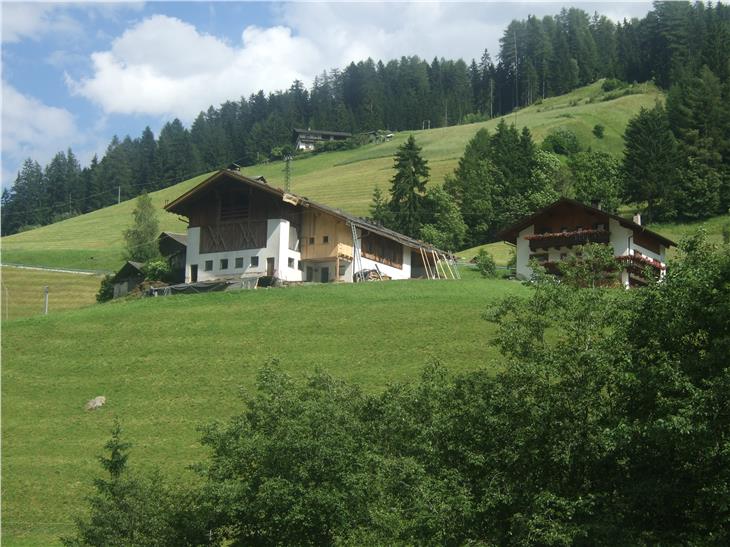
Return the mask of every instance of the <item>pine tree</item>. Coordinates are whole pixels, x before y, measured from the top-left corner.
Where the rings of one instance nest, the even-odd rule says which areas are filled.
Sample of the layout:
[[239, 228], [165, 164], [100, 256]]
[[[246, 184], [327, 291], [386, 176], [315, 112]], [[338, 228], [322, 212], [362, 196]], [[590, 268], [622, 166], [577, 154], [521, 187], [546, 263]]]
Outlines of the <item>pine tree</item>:
[[412, 134], [407, 141], [399, 147], [395, 155], [394, 168], [396, 172], [391, 180], [390, 200], [388, 205], [391, 212], [395, 217], [394, 222], [401, 233], [414, 237], [418, 236], [420, 228], [423, 223], [424, 196], [429, 175], [429, 168], [421, 153], [422, 149], [417, 144]]
[[625, 187], [628, 200], [640, 203], [647, 202], [647, 212], [652, 219], [672, 218], [676, 213], [674, 198], [677, 185], [678, 151], [677, 143], [670, 128], [665, 109], [658, 103], [652, 110], [642, 108], [637, 116], [630, 120], [624, 135], [625, 144], [623, 165], [625, 177]]

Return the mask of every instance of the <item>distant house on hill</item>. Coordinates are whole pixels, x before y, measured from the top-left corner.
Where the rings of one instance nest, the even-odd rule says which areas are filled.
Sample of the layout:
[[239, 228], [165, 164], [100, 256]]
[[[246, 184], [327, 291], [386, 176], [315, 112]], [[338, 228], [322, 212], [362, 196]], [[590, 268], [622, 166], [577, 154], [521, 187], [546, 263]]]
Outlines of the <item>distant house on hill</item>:
[[139, 262], [127, 261], [112, 279], [114, 289], [113, 294], [114, 299], [125, 296], [139, 286], [144, 280], [145, 276], [142, 270], [144, 264]]
[[186, 252], [187, 248], [187, 235], [163, 231], [158, 238], [158, 246], [160, 253], [166, 260], [170, 268], [172, 276], [170, 281], [174, 283], [180, 283], [184, 282], [185, 278]]
[[366, 272], [393, 279], [406, 279], [414, 277], [445, 277], [448, 267], [441, 252], [430, 245], [369, 222], [363, 219], [284, 191], [231, 170], [220, 170], [164, 207], [167, 211], [190, 219], [188, 227], [185, 282], [262, 277], [270, 277], [290, 282], [307, 281], [312, 282], [355, 281]]
[[353, 135], [346, 132], [326, 131], [306, 129], [294, 128], [295, 150], [308, 151], [314, 150], [317, 144], [322, 142], [346, 140]]
[[621, 282], [625, 287], [645, 283], [643, 276], [646, 267], [652, 268], [659, 277], [666, 271], [666, 252], [669, 246], [677, 246], [674, 242], [641, 225], [640, 215], [636, 215], [632, 221], [594, 207], [589, 206], [568, 198], [561, 199], [525, 218], [499, 233], [500, 238], [516, 245], [517, 273], [518, 278], [529, 279], [532, 273], [528, 265], [529, 259], [535, 259], [550, 272], [559, 273], [558, 263], [575, 252], [574, 247], [592, 242], [610, 245], [621, 266]]

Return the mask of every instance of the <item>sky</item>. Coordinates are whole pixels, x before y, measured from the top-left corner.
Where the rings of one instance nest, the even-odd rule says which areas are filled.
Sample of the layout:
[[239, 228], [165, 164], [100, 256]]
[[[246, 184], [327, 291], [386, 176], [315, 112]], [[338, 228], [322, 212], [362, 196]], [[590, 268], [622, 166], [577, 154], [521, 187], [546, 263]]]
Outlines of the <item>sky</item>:
[[177, 2], [69, 3], [3, 2], [0, 8], [2, 49], [2, 187], [11, 186], [23, 161], [29, 157], [44, 165], [59, 151], [70, 147], [85, 166], [95, 153], [101, 157], [113, 135], [138, 137], [147, 125], [157, 134], [165, 122], [177, 117], [188, 127], [200, 111], [229, 100], [238, 100], [262, 89], [267, 93], [289, 87], [296, 78], [310, 86], [317, 73], [368, 58], [387, 60], [413, 54], [429, 60], [434, 57], [479, 59], [485, 48], [496, 58], [499, 38], [511, 19], [557, 14], [563, 6], [577, 6], [592, 14], [595, 10], [615, 20], [644, 16], [651, 8], [651, 2], [429, 2]]

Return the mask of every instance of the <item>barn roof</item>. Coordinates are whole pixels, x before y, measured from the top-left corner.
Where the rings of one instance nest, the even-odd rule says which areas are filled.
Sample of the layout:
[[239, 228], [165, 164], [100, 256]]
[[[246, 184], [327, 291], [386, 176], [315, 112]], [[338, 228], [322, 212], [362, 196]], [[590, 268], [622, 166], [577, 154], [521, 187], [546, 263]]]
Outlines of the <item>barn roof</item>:
[[116, 273], [112, 279], [112, 282], [118, 282], [127, 279], [140, 276], [144, 276], [142, 269], [144, 265], [143, 263], [132, 261], [127, 261], [117, 273]]
[[187, 246], [187, 235], [185, 234], [175, 233], [163, 231], [158, 237], [158, 241], [164, 237], [169, 238], [184, 246]]
[[561, 198], [530, 215], [523, 218], [497, 234], [497, 238], [507, 241], [514, 242], [517, 238], [520, 231], [527, 227], [536, 223], [539, 218], [546, 216], [559, 207], [566, 205], [583, 209], [592, 213], [616, 220], [621, 225], [636, 232], [640, 232], [647, 236], [655, 239], [660, 243], [667, 247], [672, 246], [677, 246], [675, 242], [633, 221], [594, 207], [587, 205], [575, 200], [565, 197]]
[[339, 209], [322, 204], [272, 186], [258, 180], [247, 177], [236, 171], [228, 170], [220, 170], [212, 175], [165, 206], [166, 211], [183, 216], [187, 216], [188, 207], [201, 192], [213, 186], [222, 179], [232, 180], [277, 196], [291, 205], [315, 209], [333, 216], [357, 227], [393, 240], [410, 247], [441, 252], [430, 244], [404, 235], [374, 223], [366, 219], [348, 213]]
[[345, 137], [349, 137], [353, 134], [346, 132], [333, 131], [321, 130], [315, 130], [298, 128], [294, 128], [294, 133], [301, 135], [315, 135], [326, 136]]

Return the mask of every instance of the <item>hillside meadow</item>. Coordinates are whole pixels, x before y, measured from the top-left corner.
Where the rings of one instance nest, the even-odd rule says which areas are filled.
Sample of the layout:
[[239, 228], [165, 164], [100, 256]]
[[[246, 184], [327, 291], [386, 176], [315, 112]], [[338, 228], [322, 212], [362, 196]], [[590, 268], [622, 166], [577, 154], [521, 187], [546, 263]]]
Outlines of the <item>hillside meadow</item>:
[[[100, 468], [96, 459], [108, 437], [114, 418], [120, 418], [127, 439], [133, 442], [131, 467], [160, 467], [166, 473], [193, 480], [185, 466], [203, 458], [196, 429], [201, 424], [231, 416], [240, 409], [240, 389], [251, 389], [256, 371], [270, 359], [278, 358], [285, 370], [300, 376], [320, 367], [338, 377], [354, 381], [368, 391], [381, 390], [390, 382], [414, 378], [426, 363], [436, 358], [453, 371], [496, 366], [497, 352], [491, 341], [495, 330], [480, 316], [490, 304], [502, 296], [523, 294], [527, 290], [518, 282], [473, 278], [456, 281], [420, 280], [350, 285], [324, 285], [117, 301], [78, 310], [3, 322], [2, 409], [3, 419], [3, 545], [44, 545], [56, 543], [58, 536], [71, 530], [73, 516], [84, 509], [83, 500]], [[106, 395], [108, 404], [97, 412], [84, 411], [85, 402], [98, 395]]]
[[99, 288], [101, 278], [96, 275], [88, 275], [10, 267], [2, 267], [0, 271], [0, 276], [2, 280], [2, 305], [0, 311], [3, 321], [42, 314], [44, 306], [44, 288], [48, 286], [49, 301], [48, 312], [53, 314], [66, 310], [88, 306], [96, 303], [95, 295]]
[[[432, 183], [441, 184], [445, 176], [453, 172], [467, 143], [481, 127], [492, 131], [501, 120], [530, 128], [536, 141], [540, 141], [551, 131], [559, 127], [574, 131], [585, 147], [620, 155], [623, 147], [622, 135], [629, 120], [642, 107], [650, 107], [664, 96], [651, 85], [636, 86], [635, 93], [607, 101], [602, 100], [601, 81], [566, 95], [550, 98], [502, 118], [493, 119], [486, 122], [419, 131], [407, 131], [396, 133], [391, 141], [378, 144], [369, 144], [353, 150], [299, 156], [292, 163], [292, 191], [309, 198], [360, 215], [366, 215], [375, 186], [387, 191], [392, 174], [393, 156], [397, 149], [412, 133], [423, 148], [424, 157], [429, 161]], [[123, 230], [130, 225], [134, 199], [120, 204], [2, 239], [3, 263], [13, 263], [104, 271], [115, 271], [123, 262]], [[162, 210], [163, 206], [206, 178], [206, 173], [179, 184], [151, 194], [154, 203], [160, 210], [161, 230], [184, 232], [187, 226], [183, 220]], [[251, 176], [263, 175], [274, 186], [284, 187], [284, 166], [280, 161], [244, 168], [244, 174]], [[605, 136], [600, 140], [591, 131], [596, 124], [605, 126]]]

